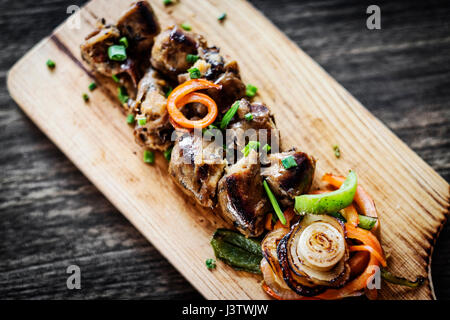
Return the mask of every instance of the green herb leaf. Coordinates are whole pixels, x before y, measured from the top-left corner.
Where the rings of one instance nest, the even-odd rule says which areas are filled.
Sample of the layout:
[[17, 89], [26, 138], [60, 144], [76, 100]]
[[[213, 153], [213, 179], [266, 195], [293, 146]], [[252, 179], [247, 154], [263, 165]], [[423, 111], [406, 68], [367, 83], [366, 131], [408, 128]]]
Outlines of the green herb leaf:
[[293, 156], [289, 156], [285, 158], [281, 161], [285, 169], [289, 169], [293, 167], [297, 167], [297, 164]]
[[246, 96], [250, 98], [254, 97], [256, 94], [258, 90], [258, 88], [257, 87], [250, 84], [249, 83], [246, 87]]
[[129, 125], [130, 123], [130, 125], [135, 123], [135, 116], [132, 114], [128, 114], [127, 116], [127, 120], [126, 120]]
[[127, 59], [126, 48], [124, 45], [113, 45], [108, 48], [108, 56], [110, 60], [117, 61], [123, 61]]
[[85, 102], [88, 102], [89, 101], [89, 97], [87, 93], [83, 93], [82, 97]]
[[221, 13], [223, 14], [219, 15], [217, 19], [220, 21], [226, 20], [225, 19], [227, 15], [226, 13]]
[[191, 79], [197, 79], [201, 77], [201, 73], [199, 69], [194, 67], [189, 69], [188, 70], [189, 74]]
[[260, 242], [255, 239], [250, 239], [235, 231], [224, 229], [217, 229], [213, 236], [211, 242], [216, 258], [221, 260], [235, 269], [255, 273], [261, 273], [259, 266], [262, 258], [261, 246]]
[[263, 183], [264, 188], [269, 199], [271, 203], [278, 218], [283, 225], [286, 225], [286, 221], [287, 222], [281, 209], [278, 203], [276, 198], [272, 192], [266, 180], [264, 180]]
[[96, 89], [97, 88], [97, 84], [94, 82], [92, 82], [88, 87], [90, 91], [92, 91]]
[[249, 113], [245, 114], [244, 118], [248, 121], [252, 121], [253, 119], [253, 115], [252, 113]]
[[192, 64], [194, 64], [199, 58], [199, 56], [197, 55], [191, 54], [187, 54], [186, 59], [186, 61]]
[[226, 128], [229, 123], [234, 116], [238, 109], [240, 104], [239, 101], [236, 101], [228, 111], [227, 111], [222, 119], [220, 126], [220, 127], [222, 130]]
[[173, 0], [163, 0], [163, 4], [167, 6], [167, 5], [171, 5], [173, 2]]
[[260, 146], [260, 142], [256, 141], [249, 141], [248, 143], [241, 151], [244, 155], [246, 157], [248, 156], [251, 150], [258, 150]]
[[154, 163], [154, 156], [155, 158], [154, 152], [150, 151], [151, 150], [146, 150], [144, 151], [143, 160], [144, 162], [150, 164]]
[[191, 31], [192, 29], [192, 27], [186, 22], [181, 24], [181, 28], [187, 31]]
[[48, 59], [46, 63], [47, 67], [50, 69], [54, 69], [56, 65], [54, 61], [50, 59]]
[[216, 261], [213, 259], [207, 259], [205, 262], [205, 263], [207, 267], [207, 268], [211, 270], [216, 268]]

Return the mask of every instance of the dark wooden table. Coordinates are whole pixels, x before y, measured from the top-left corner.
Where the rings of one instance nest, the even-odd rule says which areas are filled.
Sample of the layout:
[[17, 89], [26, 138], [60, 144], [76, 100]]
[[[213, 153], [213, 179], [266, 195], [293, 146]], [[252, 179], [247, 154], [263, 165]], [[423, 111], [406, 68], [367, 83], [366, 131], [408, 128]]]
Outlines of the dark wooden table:
[[[74, 166], [38, 129], [10, 98], [6, 89], [7, 71], [21, 56], [67, 17], [66, 8], [72, 4], [82, 5], [84, 1], [75, 0], [15, 1], [0, 0], [0, 31], [1, 36], [0, 73], [0, 298], [60, 299], [65, 298], [124, 298], [201, 299], [200, 295], [130, 224]], [[355, 0], [250, 0], [253, 4], [321, 65], [428, 163], [448, 181], [450, 180], [450, 149], [450, 3], [442, 1], [375, 1], [381, 7], [382, 29], [371, 31], [366, 28], [366, 8], [371, 3]], [[447, 225], [441, 234], [433, 258], [433, 275], [437, 296], [444, 299], [450, 299], [450, 229]], [[72, 264], [80, 266], [82, 274], [82, 290], [68, 290], [66, 286], [66, 267]]]

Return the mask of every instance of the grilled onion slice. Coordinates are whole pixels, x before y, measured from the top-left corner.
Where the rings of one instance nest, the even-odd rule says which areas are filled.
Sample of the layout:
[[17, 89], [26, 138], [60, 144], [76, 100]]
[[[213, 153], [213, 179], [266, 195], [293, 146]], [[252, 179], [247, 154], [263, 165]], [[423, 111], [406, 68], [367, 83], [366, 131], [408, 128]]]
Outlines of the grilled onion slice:
[[298, 294], [304, 296], [310, 296], [318, 294], [330, 287], [340, 287], [349, 279], [350, 269], [347, 261], [349, 257], [348, 251], [345, 240], [345, 233], [343, 224], [336, 219], [327, 215], [318, 215], [308, 214], [299, 222], [293, 226], [288, 234], [279, 242], [277, 250], [278, 259], [281, 267], [283, 277], [287, 285]]

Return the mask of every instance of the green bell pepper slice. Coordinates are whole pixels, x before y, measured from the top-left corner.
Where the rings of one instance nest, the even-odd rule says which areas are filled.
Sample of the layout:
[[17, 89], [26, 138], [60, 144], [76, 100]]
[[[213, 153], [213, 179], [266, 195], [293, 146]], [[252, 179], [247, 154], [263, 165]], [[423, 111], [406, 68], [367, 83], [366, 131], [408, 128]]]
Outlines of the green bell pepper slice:
[[308, 195], [303, 195], [295, 197], [295, 208], [296, 212], [302, 215], [307, 213], [316, 214], [329, 214], [334, 213], [348, 206], [352, 203], [357, 187], [357, 177], [354, 171], [350, 171], [346, 179], [339, 189], [329, 193]]

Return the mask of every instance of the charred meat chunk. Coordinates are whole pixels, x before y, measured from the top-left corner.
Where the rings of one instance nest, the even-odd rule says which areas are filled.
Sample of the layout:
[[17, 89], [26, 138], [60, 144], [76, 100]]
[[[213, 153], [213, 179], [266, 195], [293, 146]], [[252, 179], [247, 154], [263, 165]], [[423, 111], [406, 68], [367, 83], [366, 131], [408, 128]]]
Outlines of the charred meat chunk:
[[176, 26], [173, 26], [163, 31], [155, 38], [155, 42], [151, 54], [151, 62], [152, 66], [163, 74], [173, 79], [177, 78], [178, 74], [185, 73], [191, 65], [187, 60], [187, 54], [197, 54], [198, 48], [201, 43], [198, 36], [192, 33], [187, 32]]
[[265, 197], [262, 178], [260, 174], [260, 165], [257, 152], [252, 150], [248, 156], [240, 160], [234, 165], [227, 167], [226, 173], [219, 182], [218, 189], [218, 199], [224, 218], [233, 223], [236, 228], [242, 233], [248, 237], [254, 237], [260, 235], [263, 231], [263, 223], [264, 217], [268, 210], [268, 203]]
[[114, 26], [108, 25], [110, 26], [103, 26], [92, 33], [86, 38], [84, 43], [81, 46], [81, 56], [93, 69], [103, 75], [110, 76], [123, 72], [121, 65], [121, 62], [113, 61], [109, 60], [108, 51], [109, 46], [114, 45], [120, 39], [120, 31]]
[[133, 109], [137, 119], [145, 119], [145, 124], [141, 125], [137, 122], [134, 132], [135, 138], [138, 144], [145, 147], [165, 151], [171, 144], [171, 134], [173, 129], [169, 121], [169, 117], [166, 106], [167, 102], [163, 88], [168, 85], [153, 69], [149, 68], [144, 76], [140, 81], [138, 87], [138, 91], [135, 103]]
[[[295, 196], [298, 196], [309, 191], [313, 180], [315, 169], [315, 159], [309, 156], [308, 154], [293, 149], [287, 152], [270, 154], [268, 157], [270, 162], [270, 166], [262, 169], [262, 174], [265, 178], [273, 192], [284, 205], [291, 205]], [[286, 169], [282, 161], [290, 157], [293, 158], [296, 165]]]
[[136, 55], [144, 54], [148, 56], [156, 36], [160, 31], [159, 23], [150, 5], [147, 1], [139, 1], [131, 5], [130, 9], [121, 16], [117, 23], [117, 27], [122, 37], [127, 37], [131, 54]]
[[[239, 107], [234, 117], [234, 120], [229, 124], [228, 129], [230, 129], [227, 133], [227, 142], [231, 140], [239, 151], [250, 141], [259, 141], [262, 146], [269, 144], [273, 150], [278, 150], [279, 144], [279, 135], [269, 108], [265, 105], [258, 102], [250, 104], [248, 100], [242, 98], [239, 102]], [[249, 114], [251, 115], [251, 119], [247, 120], [245, 116]]]
[[193, 133], [186, 133], [177, 139], [173, 148], [169, 168], [169, 173], [177, 185], [188, 195], [192, 197], [202, 206], [212, 208], [217, 202], [216, 197], [217, 185], [219, 180], [222, 176], [227, 163], [223, 158], [223, 152], [222, 148], [216, 148], [214, 143], [209, 143]]
[[[131, 8], [123, 14], [116, 25], [100, 23], [97, 29], [86, 37], [85, 41], [81, 46], [81, 56], [90, 66], [94, 70], [100, 74], [109, 77], [124, 73], [128, 74], [135, 86], [148, 65], [148, 56], [150, 55], [155, 36], [160, 30], [159, 24], [150, 5], [145, 1], [139, 1], [131, 6]], [[108, 52], [108, 48], [113, 45], [117, 45], [122, 37], [126, 37], [128, 41], [127, 58], [125, 61], [114, 61], [109, 59]]]

